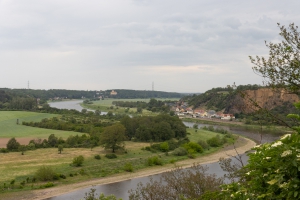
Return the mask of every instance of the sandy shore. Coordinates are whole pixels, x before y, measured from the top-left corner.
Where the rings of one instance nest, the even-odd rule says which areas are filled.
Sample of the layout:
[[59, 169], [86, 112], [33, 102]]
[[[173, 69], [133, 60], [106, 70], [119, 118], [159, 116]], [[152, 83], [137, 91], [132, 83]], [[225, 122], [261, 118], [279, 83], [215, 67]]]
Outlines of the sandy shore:
[[[15, 193], [9, 193], [5, 195], [5, 199], [10, 200], [16, 199], [31, 200], [38, 200], [60, 195], [66, 193], [96, 185], [111, 183], [130, 179], [138, 177], [142, 177], [157, 174], [171, 170], [175, 166], [174, 164], [168, 164], [168, 165], [153, 167], [141, 170], [136, 171], [132, 173], [126, 173], [118, 174], [113, 176], [96, 179], [91, 180], [73, 184], [65, 185], [60, 186], [41, 190], [28, 191], [24, 191]], [[233, 146], [228, 146], [215, 153], [208, 155], [199, 157], [195, 159], [189, 159], [181, 161], [175, 164], [183, 168], [191, 167], [194, 163], [205, 164], [214, 162], [218, 161], [220, 157], [227, 157], [236, 155], [236, 151], [234, 150]], [[254, 146], [255, 146], [255, 142], [246, 138], [242, 138], [240, 137], [236, 148], [239, 154], [244, 153], [249, 150]]]

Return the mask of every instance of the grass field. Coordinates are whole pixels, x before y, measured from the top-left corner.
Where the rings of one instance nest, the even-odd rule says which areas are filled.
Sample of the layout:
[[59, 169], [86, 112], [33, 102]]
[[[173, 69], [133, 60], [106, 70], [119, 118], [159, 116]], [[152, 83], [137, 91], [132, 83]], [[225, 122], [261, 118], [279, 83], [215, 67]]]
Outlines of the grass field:
[[[11, 180], [15, 179], [17, 184], [26, 179], [27, 177], [32, 178], [39, 167], [42, 165], [52, 166], [55, 172], [67, 175], [67, 179], [60, 179], [59, 181], [55, 181], [55, 184], [59, 184], [72, 183], [99, 177], [103, 177], [118, 173], [125, 172], [124, 167], [126, 163], [131, 163], [134, 170], [136, 170], [149, 167], [145, 165], [147, 159], [152, 156], [159, 156], [162, 160], [164, 164], [174, 162], [185, 159], [190, 159], [186, 156], [174, 156], [171, 154], [167, 155], [161, 152], [153, 153], [141, 149], [144, 147], [149, 146], [149, 143], [131, 142], [127, 140], [126, 145], [127, 153], [117, 153], [118, 157], [117, 159], [108, 159], [103, 156], [111, 151], [106, 151], [101, 147], [97, 147], [92, 150], [85, 148], [65, 148], [61, 154], [58, 154], [57, 148], [38, 149], [33, 151], [26, 151], [24, 156], [19, 152], [12, 152], [4, 154], [0, 152], [0, 158], [1, 162], [0, 169], [2, 176], [0, 176], [0, 185], [4, 183], [8, 184]], [[194, 129], [189, 129], [189, 136], [190, 140], [196, 142], [200, 139], [206, 140], [218, 134], [200, 129], [195, 132]], [[85, 159], [84, 163], [82, 167], [74, 167], [70, 166], [73, 158], [80, 155], [83, 155]], [[217, 148], [211, 148], [210, 150], [205, 152], [204, 154], [211, 153], [219, 149]], [[98, 154], [101, 156], [101, 160], [97, 160], [93, 157]], [[70, 177], [70, 173], [75, 174], [79, 174], [78, 176]], [[201, 154], [197, 154], [198, 157]]]
[[[81, 134], [76, 132], [68, 131], [63, 131], [47, 129], [25, 126], [21, 125], [23, 120], [28, 122], [32, 121], [37, 122], [35, 121], [40, 121], [45, 118], [49, 118], [59, 116], [54, 114], [40, 113], [20, 111], [0, 111], [0, 147], [5, 147], [6, 144], [9, 138], [15, 137], [21, 144], [28, 144], [29, 139], [33, 139], [42, 138], [40, 139], [48, 138], [49, 134], [54, 134], [58, 137], [66, 138], [71, 135]], [[19, 118], [19, 125], [16, 123]]]
[[[93, 101], [93, 104], [85, 104], [81, 103], [80, 105], [83, 107], [95, 110], [98, 110], [96, 109], [106, 112], [111, 111], [115, 113], [125, 113], [125, 109], [127, 108], [122, 107], [118, 107], [118, 109], [115, 105], [113, 109], [110, 109], [111, 106], [113, 106], [112, 102], [114, 101], [118, 101], [135, 102], [139, 101], [148, 103], [151, 100], [149, 99], [104, 99], [106, 100]], [[178, 98], [157, 98], [157, 100], [162, 101], [168, 101], [166, 100], [176, 101], [180, 99]], [[157, 115], [157, 113], [154, 113], [145, 109], [144, 108], [142, 114], [145, 115]], [[137, 109], [135, 108], [130, 108], [128, 112], [128, 114], [135, 114], [137, 111]]]

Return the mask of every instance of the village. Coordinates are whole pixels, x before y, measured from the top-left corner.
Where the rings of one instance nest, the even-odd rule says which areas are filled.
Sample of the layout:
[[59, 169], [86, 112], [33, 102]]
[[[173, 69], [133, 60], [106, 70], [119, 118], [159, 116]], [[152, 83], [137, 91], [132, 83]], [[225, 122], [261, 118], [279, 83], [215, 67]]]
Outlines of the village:
[[177, 116], [182, 117], [204, 118], [212, 118], [224, 120], [235, 120], [235, 116], [232, 114], [225, 114], [222, 112], [217, 112], [214, 110], [195, 109], [190, 108], [186, 102], [181, 102], [181, 104], [177, 105], [168, 105], [170, 106], [172, 111], [174, 111]]

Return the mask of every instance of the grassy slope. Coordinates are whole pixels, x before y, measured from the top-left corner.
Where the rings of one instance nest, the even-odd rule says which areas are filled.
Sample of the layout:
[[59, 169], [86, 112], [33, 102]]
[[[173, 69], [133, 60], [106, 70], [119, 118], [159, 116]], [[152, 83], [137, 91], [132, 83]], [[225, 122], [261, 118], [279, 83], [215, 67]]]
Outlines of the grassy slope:
[[21, 124], [23, 120], [24, 121], [30, 122], [31, 121], [40, 121], [45, 118], [48, 118], [57, 116], [59, 115], [44, 113], [40, 113], [20, 111], [0, 111], [0, 138], [10, 138], [14, 137], [19, 138], [49, 138], [47, 137], [51, 134], [55, 134], [57, 137], [61, 137], [66, 138], [71, 135], [75, 135], [80, 133], [78, 133], [73, 132], [69, 131], [63, 131], [47, 129], [38, 128], [25, 126], [16, 124], [17, 119], [19, 119], [19, 124]]

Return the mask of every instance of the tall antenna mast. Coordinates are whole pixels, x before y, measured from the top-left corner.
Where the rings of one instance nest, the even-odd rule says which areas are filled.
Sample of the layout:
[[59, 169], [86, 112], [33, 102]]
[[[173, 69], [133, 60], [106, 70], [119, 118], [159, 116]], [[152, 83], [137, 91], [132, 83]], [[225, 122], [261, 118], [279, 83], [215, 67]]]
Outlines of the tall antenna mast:
[[152, 91], [154, 91], [154, 82], [152, 82]]
[[29, 80], [28, 82], [28, 90], [29, 88]]

